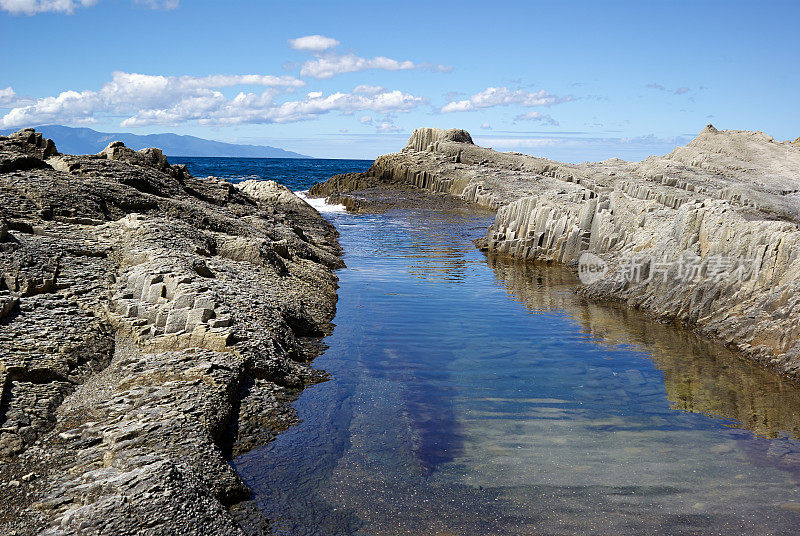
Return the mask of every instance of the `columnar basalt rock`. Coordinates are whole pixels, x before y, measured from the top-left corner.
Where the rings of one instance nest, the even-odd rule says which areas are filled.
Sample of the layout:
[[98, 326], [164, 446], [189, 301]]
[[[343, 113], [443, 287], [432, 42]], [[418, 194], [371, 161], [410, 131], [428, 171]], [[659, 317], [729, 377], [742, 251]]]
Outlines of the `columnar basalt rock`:
[[405, 150], [414, 152], [427, 151], [437, 151], [437, 144], [441, 142], [452, 142], [469, 144], [473, 144], [472, 138], [467, 131], [460, 129], [452, 129], [446, 130], [435, 128], [422, 128], [414, 131], [407, 144]]
[[0, 393], [0, 484], [5, 501], [0, 506], [0, 533], [71, 535], [104, 534], [246, 534], [231, 512], [228, 508], [248, 497], [248, 490], [228, 463], [231, 455], [267, 441], [296, 420], [288, 403], [306, 385], [326, 378], [307, 364], [314, 357], [304, 339], [325, 333], [336, 309], [336, 278], [332, 270], [342, 266], [336, 232], [314, 209], [287, 190], [270, 185], [279, 195], [265, 196], [262, 187], [237, 188], [224, 180], [194, 178], [183, 166], [170, 165], [159, 149], [134, 151], [115, 141], [97, 156], [58, 155], [52, 142], [29, 129], [0, 140]]
[[591, 298], [620, 300], [661, 319], [681, 322], [786, 374], [800, 379], [800, 147], [791, 142], [780, 142], [761, 132], [720, 131], [709, 124], [693, 141], [667, 155], [634, 162], [611, 159], [597, 163], [567, 164], [515, 153], [501, 153], [474, 145], [468, 136], [446, 137], [437, 129], [417, 129], [403, 152], [381, 156], [366, 173], [336, 176], [310, 190], [312, 195], [333, 197], [340, 201], [355, 192], [382, 184], [404, 184], [455, 196], [497, 211], [495, 222], [478, 245], [487, 251], [526, 260], [578, 265], [583, 253], [593, 253], [603, 264], [603, 276], [584, 284], [578, 291]]

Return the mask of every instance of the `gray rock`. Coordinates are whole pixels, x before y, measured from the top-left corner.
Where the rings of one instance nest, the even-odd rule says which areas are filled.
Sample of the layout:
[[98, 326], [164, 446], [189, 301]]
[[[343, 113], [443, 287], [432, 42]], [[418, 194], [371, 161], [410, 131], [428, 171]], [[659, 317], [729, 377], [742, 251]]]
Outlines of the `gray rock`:
[[792, 377], [800, 375], [800, 147], [790, 142], [779, 142], [762, 132], [720, 131], [709, 124], [693, 141], [667, 155], [634, 162], [611, 159], [596, 163], [567, 164], [516, 153], [501, 153], [473, 145], [470, 138], [434, 129], [416, 129], [403, 152], [380, 156], [366, 173], [339, 175], [310, 189], [311, 196], [326, 197], [349, 206], [347, 193], [385, 185], [409, 185], [434, 192], [448, 194], [496, 211], [495, 222], [478, 245], [489, 252], [537, 262], [552, 262], [578, 266], [583, 253], [592, 253], [606, 265], [603, 277], [587, 283], [579, 292], [591, 298], [620, 300], [665, 320], [676, 320]]
[[[54, 146], [31, 129], [0, 139], [0, 386], [4, 395], [0, 415], [0, 481], [14, 481], [24, 490], [0, 502], [0, 533], [77, 535], [92, 534], [244, 534], [228, 510], [249, 493], [228, 462], [230, 455], [263, 444], [293, 420], [289, 393], [273, 396], [287, 385], [302, 387], [325, 377], [305, 364], [311, 357], [281, 313], [290, 303], [302, 302], [312, 323], [322, 332], [334, 315], [336, 279], [331, 269], [342, 265], [335, 229], [315, 212], [275, 198], [254, 199], [226, 182], [195, 178], [182, 166], [171, 166], [160, 150], [134, 151], [114, 142], [98, 156], [56, 155]], [[236, 259], [219, 254], [218, 244], [235, 243], [257, 254], [251, 259]], [[280, 266], [263, 260], [281, 258]], [[252, 262], [266, 266], [256, 272]]]
[[466, 130], [458, 129], [454, 129], [444, 130], [436, 128], [419, 128], [414, 131], [407, 144], [405, 150], [410, 151], [434, 151], [438, 150], [438, 143], [445, 142], [463, 143], [472, 145], [473, 143], [471, 136]]
[[184, 331], [186, 327], [189, 310], [188, 308], [182, 308], [180, 309], [174, 309], [169, 312], [167, 316], [164, 331], [166, 334], [177, 333]]

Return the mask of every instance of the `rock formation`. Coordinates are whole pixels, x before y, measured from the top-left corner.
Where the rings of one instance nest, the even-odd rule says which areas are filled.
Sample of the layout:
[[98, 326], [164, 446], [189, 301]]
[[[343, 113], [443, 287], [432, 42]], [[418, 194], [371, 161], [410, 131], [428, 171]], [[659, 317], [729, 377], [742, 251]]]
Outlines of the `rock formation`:
[[589, 279], [578, 291], [591, 298], [619, 300], [666, 321], [676, 321], [727, 344], [789, 376], [800, 377], [800, 148], [789, 142], [779, 142], [761, 132], [719, 131], [709, 124], [692, 142], [667, 155], [633, 163], [612, 159], [597, 163], [567, 164], [516, 153], [502, 153], [474, 145], [468, 135], [446, 135], [438, 129], [417, 129], [403, 152], [381, 156], [367, 173], [340, 175], [312, 188], [310, 194], [340, 199], [352, 192], [382, 184], [409, 184], [432, 191], [452, 195], [497, 211], [495, 222], [479, 245], [487, 251], [526, 260], [560, 263], [587, 268], [581, 259], [594, 259], [603, 275]]
[[0, 139], [0, 491], [0, 534], [86, 535], [171, 534], [246, 534], [258, 533], [258, 516], [247, 505], [248, 490], [228, 462], [234, 454], [267, 441], [296, 420], [288, 404], [305, 385], [325, 378], [306, 363], [314, 356], [313, 340], [327, 330], [335, 310], [336, 278], [332, 270], [342, 266], [335, 229], [304, 202], [278, 185], [245, 185], [240, 189], [222, 180], [193, 178], [184, 166], [170, 165], [159, 149], [132, 151], [117, 141], [95, 156], [60, 156], [52, 142], [29, 129]]

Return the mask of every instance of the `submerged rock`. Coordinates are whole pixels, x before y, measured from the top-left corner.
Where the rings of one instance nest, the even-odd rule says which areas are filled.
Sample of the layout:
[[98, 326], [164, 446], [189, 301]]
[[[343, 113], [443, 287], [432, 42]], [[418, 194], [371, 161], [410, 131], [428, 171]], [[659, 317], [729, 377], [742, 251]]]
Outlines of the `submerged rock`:
[[497, 211], [495, 222], [479, 246], [487, 251], [526, 260], [560, 263], [581, 267], [581, 256], [589, 252], [604, 263], [579, 291], [592, 298], [620, 300], [664, 320], [679, 321], [792, 377], [800, 374], [800, 147], [790, 142], [779, 142], [762, 132], [720, 131], [709, 124], [693, 141], [667, 155], [634, 162], [611, 159], [597, 163], [567, 164], [516, 153], [502, 153], [474, 145], [469, 136], [436, 129], [416, 129], [403, 152], [380, 156], [366, 173], [339, 175], [311, 189], [310, 195], [330, 197], [340, 203], [351, 192], [388, 184], [411, 185], [434, 192], [452, 195]]
[[232, 455], [267, 441], [295, 419], [288, 403], [303, 386], [326, 378], [306, 363], [312, 358], [301, 338], [326, 332], [335, 310], [336, 277], [331, 270], [342, 265], [334, 228], [288, 190], [275, 197], [252, 195], [224, 181], [194, 178], [183, 166], [170, 165], [159, 149], [132, 150], [115, 141], [98, 155], [79, 156], [59, 155], [51, 141], [28, 129], [0, 139], [0, 443], [0, 481], [17, 483], [5, 489], [0, 510], [0, 534], [245, 534], [228, 509], [250, 493], [228, 462]]

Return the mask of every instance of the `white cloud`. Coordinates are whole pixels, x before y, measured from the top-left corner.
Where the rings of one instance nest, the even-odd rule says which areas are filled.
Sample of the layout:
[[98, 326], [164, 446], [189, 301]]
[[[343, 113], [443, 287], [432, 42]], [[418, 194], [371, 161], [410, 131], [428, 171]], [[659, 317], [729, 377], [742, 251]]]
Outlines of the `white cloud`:
[[440, 72], [449, 72], [453, 69], [447, 66], [424, 63], [417, 64], [409, 60], [400, 61], [382, 56], [371, 58], [364, 58], [350, 53], [345, 55], [327, 54], [305, 62], [301, 65], [300, 76], [307, 76], [319, 79], [328, 79], [340, 74], [375, 69], [393, 71], [403, 70], [422, 69], [432, 70]]
[[384, 122], [379, 124], [376, 128], [376, 132], [381, 133], [393, 133], [402, 132], [403, 128], [396, 125], [390, 122]]
[[482, 123], [480, 126], [481, 129], [488, 130], [492, 130], [492, 128], [491, 124], [487, 123]]
[[520, 89], [512, 90], [506, 87], [488, 87], [487, 89], [471, 96], [470, 99], [450, 102], [441, 108], [441, 113], [468, 111], [497, 106], [503, 106], [515, 104], [526, 107], [547, 106], [574, 100], [573, 96], [560, 97], [543, 90], [532, 92]]
[[[182, 87], [195, 87], [199, 88], [210, 87], [229, 87], [239, 85], [257, 85], [271, 87], [299, 88], [307, 84], [301, 80], [290, 76], [252, 75], [211, 75], [203, 77], [192, 77], [188, 76], [176, 77], [168, 77], [169, 80], [176, 80]], [[132, 75], [135, 76], [151, 76], [149, 75]]]
[[221, 96], [212, 96], [206, 99], [200, 98], [184, 99], [168, 109], [144, 110], [123, 121], [121, 126], [139, 126], [153, 124], [177, 124], [195, 120], [202, 125], [228, 125], [250, 123], [287, 123], [313, 119], [321, 115], [335, 111], [346, 113], [367, 110], [382, 112], [408, 111], [424, 103], [425, 99], [395, 90], [385, 92], [372, 96], [368, 96], [339, 92], [326, 96], [319, 92], [309, 93], [304, 99], [279, 103], [274, 102], [274, 93], [267, 91], [260, 95], [252, 93], [241, 93], [229, 101]]
[[181, 111], [190, 108], [198, 112], [221, 106], [226, 99], [217, 89], [241, 85], [265, 86], [269, 88], [262, 96], [270, 99], [284, 91], [289, 91], [305, 85], [303, 81], [289, 76], [251, 75], [214, 75], [202, 77], [180, 76], [172, 77], [120, 72], [114, 72], [111, 81], [105, 83], [99, 91], [66, 91], [56, 96], [35, 99], [31, 102], [19, 103], [0, 119], [0, 125], [7, 127], [42, 124], [55, 122], [74, 123], [88, 120], [98, 115], [135, 115], [145, 111], [162, 122], [169, 122], [168, 118], [180, 117], [186, 113]]
[[527, 120], [540, 122], [544, 124], [555, 126], [559, 125], [558, 121], [557, 121], [547, 114], [542, 114], [536, 111], [531, 111], [531, 112], [524, 114], [519, 115], [515, 117], [515, 121], [523, 121]]
[[319, 35], [310, 35], [288, 40], [288, 41], [292, 49], [319, 53], [341, 44], [335, 39]]
[[[326, 96], [321, 92], [309, 92], [303, 99], [277, 102], [276, 97], [305, 84], [296, 78], [255, 75], [216, 75], [204, 77], [170, 77], [118, 72], [98, 91], [66, 91], [54, 96], [36, 99], [29, 104], [14, 107], [0, 119], [0, 127], [14, 127], [53, 123], [73, 124], [96, 120], [98, 116], [124, 117], [120, 126], [138, 126], [156, 124], [172, 125], [194, 121], [204, 125], [225, 125], [249, 123], [281, 123], [308, 120], [330, 112], [354, 113], [360, 111], [370, 111], [381, 114], [409, 111], [427, 102], [425, 98], [395, 90], [370, 90], [369, 94], [337, 92]], [[230, 99], [218, 89], [238, 85], [260, 85], [268, 88], [261, 93], [239, 93]], [[3, 100], [12, 100], [18, 98], [11, 87], [0, 92]]]
[[4, 89], [0, 89], [0, 106], [6, 106], [16, 101], [16, 93], [11, 86]]
[[33, 103], [32, 99], [20, 96], [14, 91], [13, 87], [10, 86], [4, 89], [0, 89], [0, 108], [9, 108], [17, 106], [23, 106]]
[[[409, 111], [425, 103], [426, 99], [396, 90], [392, 90], [369, 96], [350, 93], [337, 92], [327, 96], [308, 94], [304, 100], [273, 103], [271, 96], [240, 93], [237, 97], [224, 103], [212, 111], [204, 111], [202, 115], [182, 115], [181, 122], [196, 119], [203, 124], [279, 123], [295, 122], [312, 119], [324, 114], [336, 111], [344, 113], [351, 113], [359, 111], [371, 111], [381, 113], [388, 113]], [[147, 124], [147, 121], [142, 122], [143, 116], [139, 115], [128, 120], [128, 124]]]
[[31, 15], [48, 12], [73, 13], [77, 8], [93, 6], [97, 3], [97, 0], [0, 0], [0, 9], [15, 15]]
[[361, 124], [370, 125], [374, 122], [372, 116], [366, 115], [359, 117], [359, 121]]
[[[382, 56], [367, 58], [361, 57], [353, 53], [339, 54], [329, 50], [341, 44], [335, 39], [319, 35], [310, 35], [288, 40], [292, 49], [309, 52], [316, 57], [300, 64], [300, 76], [321, 79], [328, 79], [339, 74], [369, 70], [387, 70], [391, 71], [421, 69], [443, 72], [451, 72], [453, 67], [425, 62], [419, 64], [409, 60], [397, 60]], [[285, 64], [285, 68], [290, 69], [296, 68], [297, 64]], [[363, 88], [375, 88], [375, 86], [359, 86]]]
[[327, 79], [339, 74], [372, 69], [395, 70], [403, 70], [412, 69], [416, 66], [410, 61], [399, 61], [384, 57], [378, 57], [370, 59], [359, 57], [351, 53], [346, 55], [330, 55], [305, 62], [300, 68], [300, 76], [308, 76], [319, 79]]

